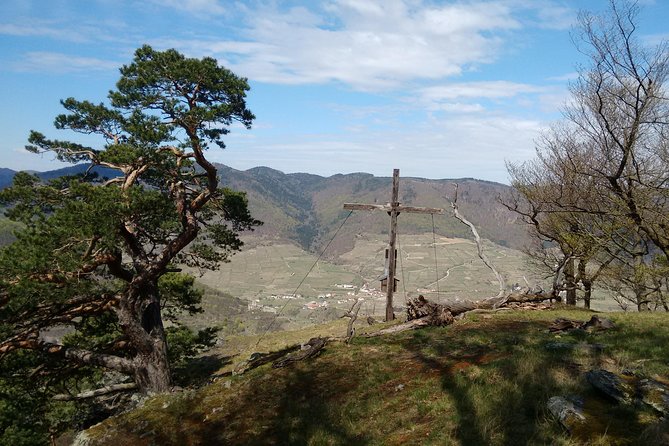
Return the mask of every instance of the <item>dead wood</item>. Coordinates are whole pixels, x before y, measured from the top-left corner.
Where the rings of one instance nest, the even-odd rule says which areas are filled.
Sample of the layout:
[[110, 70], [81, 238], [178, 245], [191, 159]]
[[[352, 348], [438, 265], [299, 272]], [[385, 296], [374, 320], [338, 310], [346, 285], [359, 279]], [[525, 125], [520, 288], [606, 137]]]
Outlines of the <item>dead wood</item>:
[[415, 299], [411, 299], [407, 304], [407, 317], [408, 321], [419, 319], [423, 319], [427, 321], [429, 325], [436, 326], [450, 325], [453, 321], [453, 314], [448, 307], [443, 305], [432, 302], [420, 295]]
[[552, 298], [553, 297], [542, 292], [534, 293], [528, 292], [526, 293], [510, 293], [505, 300], [505, 304], [514, 303], [534, 303], [543, 302]]
[[423, 327], [430, 326], [429, 318], [427, 316], [426, 318], [416, 319], [403, 323], [399, 324], [380, 330], [376, 332], [364, 334], [363, 337], [368, 338], [382, 336], [389, 334], [398, 333], [409, 330], [417, 329]]
[[88, 399], [110, 394], [110, 393], [123, 392], [137, 389], [137, 385], [134, 383], [122, 383], [120, 384], [112, 385], [93, 390], [80, 393], [76, 395], [68, 394], [58, 394], [53, 396], [53, 399], [59, 401], [68, 401]]
[[551, 296], [538, 293], [536, 294], [513, 294], [503, 297], [494, 297], [476, 301], [462, 300], [454, 300], [443, 303], [437, 303], [430, 301], [421, 295], [407, 302], [407, 322], [386, 328], [373, 333], [364, 334], [364, 337], [375, 337], [431, 326], [442, 326], [451, 324], [456, 316], [463, 315], [470, 312], [493, 312], [506, 309], [518, 308], [525, 309], [548, 309], [550, 305], [541, 303]]
[[301, 348], [300, 350], [289, 354], [282, 358], [275, 361], [272, 366], [274, 368], [284, 367], [293, 363], [299, 361], [313, 357], [317, 355], [327, 343], [327, 338], [317, 337], [311, 339], [305, 344]]
[[460, 213], [457, 202], [458, 190], [458, 184], [454, 182], [455, 190], [454, 198], [451, 204], [453, 211], [453, 216], [461, 222], [469, 227], [475, 240], [479, 257], [495, 276], [498, 282], [499, 286], [498, 298], [502, 297], [505, 293], [505, 282], [503, 277], [484, 253], [481, 239], [475, 226]]
[[593, 315], [590, 320], [583, 322], [584, 321], [573, 320], [562, 318], [558, 318], [553, 322], [549, 328], [549, 331], [554, 332], [563, 332], [578, 329], [589, 331], [598, 331], [611, 329], [615, 327], [615, 325], [611, 320], [594, 315]]
[[346, 317], [350, 318], [347, 328], [345, 343], [349, 343], [354, 334], [353, 325], [357, 317], [363, 301], [364, 300], [360, 299], [356, 301], [348, 312], [342, 316], [342, 318]]
[[241, 375], [247, 371], [258, 367], [283, 357], [290, 353], [297, 351], [301, 348], [300, 344], [295, 344], [275, 352], [261, 353], [256, 352], [250, 355], [249, 359], [243, 361], [237, 365], [232, 373], [234, 375]]

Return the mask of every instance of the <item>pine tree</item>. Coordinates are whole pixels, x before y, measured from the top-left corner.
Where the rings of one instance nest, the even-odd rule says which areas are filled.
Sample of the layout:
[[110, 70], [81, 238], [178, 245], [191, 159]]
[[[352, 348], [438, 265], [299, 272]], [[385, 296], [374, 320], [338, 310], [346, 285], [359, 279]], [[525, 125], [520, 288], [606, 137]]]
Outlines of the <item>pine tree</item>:
[[[133, 62], [120, 69], [121, 76], [106, 105], [70, 99], [60, 101], [67, 112], [56, 117], [55, 128], [100, 137], [100, 147], [89, 147], [78, 143], [48, 139], [42, 133], [30, 132], [28, 151], [52, 154], [61, 161], [91, 164], [86, 174], [43, 182], [28, 173], [17, 173], [13, 185], [0, 194], [8, 217], [25, 225], [14, 243], [0, 250], [0, 369], [28, 354], [34, 377], [48, 370], [73, 376], [83, 370], [110, 370], [131, 376], [141, 393], [169, 391], [171, 379], [164, 317], [175, 317], [180, 310], [197, 311], [199, 296], [190, 277], [179, 272], [179, 264], [212, 268], [243, 246], [238, 234], [261, 223], [250, 216], [245, 195], [220, 186], [216, 168], [206, 156], [209, 146], [224, 148], [223, 137], [235, 121], [250, 129], [254, 116], [246, 107], [247, 81], [220, 66], [213, 58], [189, 59], [173, 49], [161, 52], [145, 46], [137, 50]], [[103, 178], [93, 174], [96, 166], [115, 173]], [[65, 329], [66, 336], [48, 336], [53, 329]]]

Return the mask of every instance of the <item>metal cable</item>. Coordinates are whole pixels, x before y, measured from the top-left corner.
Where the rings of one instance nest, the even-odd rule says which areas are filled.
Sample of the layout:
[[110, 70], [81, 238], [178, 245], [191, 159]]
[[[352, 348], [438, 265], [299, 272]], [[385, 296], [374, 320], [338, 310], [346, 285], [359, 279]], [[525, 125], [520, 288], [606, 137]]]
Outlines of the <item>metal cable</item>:
[[407, 302], [406, 282], [405, 278], [403, 264], [402, 256], [402, 252], [399, 234], [398, 232], [397, 236], [398, 250], [398, 254], [400, 258], [400, 266], [402, 278], [402, 283], [404, 295], [405, 305]]
[[[295, 296], [298, 290], [302, 285], [308, 276], [318, 263], [326, 251], [329, 247], [353, 212], [354, 211], [350, 211], [349, 213], [336, 231], [331, 239], [327, 244], [311, 267], [306, 274], [299, 283], [291, 295]], [[267, 334], [270, 330], [278, 318], [284, 310], [290, 301], [287, 301], [275, 315], [271, 322], [263, 333], [259, 338], [255, 345], [256, 348], [261, 341]]]

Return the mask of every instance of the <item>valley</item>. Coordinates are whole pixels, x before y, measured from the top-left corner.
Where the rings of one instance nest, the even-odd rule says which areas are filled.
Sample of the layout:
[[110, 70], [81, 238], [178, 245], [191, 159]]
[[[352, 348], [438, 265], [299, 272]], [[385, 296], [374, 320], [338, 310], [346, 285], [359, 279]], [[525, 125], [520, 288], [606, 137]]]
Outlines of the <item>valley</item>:
[[[266, 331], [293, 330], [338, 319], [360, 298], [364, 300], [360, 312], [362, 320], [370, 316], [382, 321], [385, 307], [385, 292], [381, 292], [379, 278], [384, 272], [384, 253], [387, 242], [387, 234], [357, 234], [352, 250], [336, 255], [326, 252], [318, 262], [318, 254], [308, 252], [293, 243], [256, 236], [246, 236], [246, 247], [215, 271], [191, 271], [205, 292], [203, 304], [204, 313], [187, 318], [187, 323], [196, 327], [224, 324], [223, 334], [241, 334], [252, 335]], [[436, 250], [432, 234], [400, 235], [397, 272], [399, 282], [394, 301], [397, 315], [401, 317], [407, 300], [421, 294], [435, 301], [457, 298], [478, 299], [495, 295], [499, 288], [492, 273], [477, 256], [476, 246], [472, 240], [436, 236]], [[522, 252], [485, 241], [486, 254], [504, 277], [509, 293], [514, 285], [549, 288], [550, 283], [535, 272]], [[617, 310], [615, 303], [604, 294], [594, 293], [593, 310]], [[233, 295], [237, 305], [232, 308], [224, 303], [231, 301]]]

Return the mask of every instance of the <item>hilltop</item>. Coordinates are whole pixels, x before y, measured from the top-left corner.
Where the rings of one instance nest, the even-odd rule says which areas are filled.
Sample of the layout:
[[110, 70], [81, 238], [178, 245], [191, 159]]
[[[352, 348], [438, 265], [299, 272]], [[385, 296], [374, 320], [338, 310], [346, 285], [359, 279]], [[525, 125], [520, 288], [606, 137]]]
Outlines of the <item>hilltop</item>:
[[[635, 379], [651, 378], [666, 383], [669, 371], [665, 358], [669, 356], [669, 320], [667, 314], [610, 314], [617, 326], [615, 330], [591, 333], [580, 330], [556, 336], [548, 331], [549, 324], [558, 317], [588, 320], [589, 311], [560, 310], [470, 315], [448, 327], [426, 329], [375, 338], [355, 337], [350, 345], [330, 341], [318, 357], [277, 370], [265, 365], [239, 376], [228, 375], [233, 366], [254, 351], [276, 350], [314, 335], [341, 335], [343, 325], [331, 324], [306, 331], [276, 335], [257, 344], [257, 338], [233, 338], [221, 350], [209, 352], [198, 364], [209, 364], [206, 374], [213, 383], [204, 387], [150, 398], [142, 407], [107, 420], [84, 434], [90, 445], [152, 444], [171, 445], [274, 445], [297, 444], [362, 445], [445, 445], [504, 444], [563, 445], [666, 444], [666, 427], [651, 408], [609, 402], [586, 382], [585, 373], [596, 368], [618, 373], [624, 372]], [[572, 396], [582, 400], [587, 421], [570, 435], [547, 410], [547, 402], [553, 396]]]

